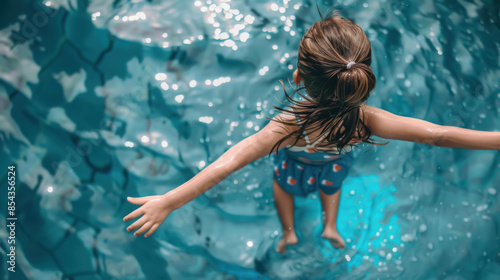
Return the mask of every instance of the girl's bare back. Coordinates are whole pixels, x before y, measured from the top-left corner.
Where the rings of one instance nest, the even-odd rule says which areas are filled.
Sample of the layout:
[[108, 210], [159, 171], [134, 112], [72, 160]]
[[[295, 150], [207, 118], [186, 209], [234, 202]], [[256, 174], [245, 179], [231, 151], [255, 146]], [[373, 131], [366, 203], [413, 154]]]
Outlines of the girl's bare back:
[[[324, 147], [320, 145], [323, 145], [328, 144], [328, 141], [325, 139], [318, 143], [321, 147], [316, 149], [319, 151], [324, 150], [336, 150], [336, 146], [333, 144]], [[314, 142], [322, 136], [320, 133], [322, 131], [314, 131], [311, 133], [307, 134], [312, 144]], [[305, 147], [307, 144], [306, 140], [302, 138], [297, 140], [297, 143], [293, 146], [301, 147]], [[348, 144], [358, 143], [363, 142], [359, 139], [353, 138]], [[360, 109], [360, 115], [363, 116], [363, 106], [361, 106]], [[360, 136], [357, 131], [354, 136], [358, 137]], [[342, 125], [341, 127], [341, 131], [344, 131], [344, 127]], [[299, 123], [296, 123], [297, 127], [298, 127]], [[362, 117], [361, 120], [363, 120]]]

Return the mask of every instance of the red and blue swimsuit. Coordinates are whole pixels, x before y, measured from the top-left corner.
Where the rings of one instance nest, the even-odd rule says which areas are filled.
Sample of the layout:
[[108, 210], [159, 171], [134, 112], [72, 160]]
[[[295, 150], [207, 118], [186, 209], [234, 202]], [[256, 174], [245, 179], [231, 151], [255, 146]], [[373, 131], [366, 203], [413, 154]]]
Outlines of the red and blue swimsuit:
[[[318, 140], [311, 144], [307, 135], [304, 136], [308, 146], [287, 146], [274, 154], [274, 177], [282, 188], [288, 193], [304, 197], [320, 189], [327, 194], [334, 194], [339, 190], [350, 169], [352, 158], [345, 154], [341, 154], [338, 150], [319, 151], [314, 147], [326, 137], [326, 135], [322, 136]], [[352, 151], [355, 145], [350, 145], [344, 148], [348, 152]], [[297, 115], [298, 122], [301, 121]]]

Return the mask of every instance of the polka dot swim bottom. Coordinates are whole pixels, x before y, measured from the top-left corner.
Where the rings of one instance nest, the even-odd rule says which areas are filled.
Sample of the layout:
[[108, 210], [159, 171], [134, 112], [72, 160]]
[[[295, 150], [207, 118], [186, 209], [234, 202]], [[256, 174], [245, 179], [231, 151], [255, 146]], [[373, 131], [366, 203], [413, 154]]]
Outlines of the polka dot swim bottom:
[[336, 193], [340, 188], [350, 169], [352, 159], [348, 156], [343, 156], [331, 162], [321, 165], [315, 165], [299, 162], [290, 158], [284, 149], [280, 149], [277, 154], [274, 154], [274, 177], [285, 192], [295, 195], [305, 197], [312, 192], [316, 192], [319, 188], [325, 193], [329, 195]]

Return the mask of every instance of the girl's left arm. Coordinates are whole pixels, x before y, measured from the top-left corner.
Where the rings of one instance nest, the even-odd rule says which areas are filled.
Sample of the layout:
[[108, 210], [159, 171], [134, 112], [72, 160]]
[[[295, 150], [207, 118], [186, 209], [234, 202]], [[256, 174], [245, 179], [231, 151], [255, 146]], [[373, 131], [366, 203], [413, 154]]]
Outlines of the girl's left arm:
[[442, 147], [490, 150], [500, 150], [500, 132], [490, 131], [480, 131], [451, 126], [444, 126], [418, 119], [396, 115], [381, 109], [366, 105], [361, 106], [365, 116], [365, 122], [373, 134], [380, 137], [388, 139], [393, 139], [416, 142]]

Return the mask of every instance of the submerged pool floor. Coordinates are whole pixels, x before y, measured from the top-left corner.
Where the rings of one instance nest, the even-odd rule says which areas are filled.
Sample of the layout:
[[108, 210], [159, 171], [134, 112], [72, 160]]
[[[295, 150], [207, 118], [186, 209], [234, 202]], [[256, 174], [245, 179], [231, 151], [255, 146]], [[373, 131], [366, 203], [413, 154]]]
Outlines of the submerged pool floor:
[[[318, 194], [296, 199], [295, 221], [299, 242], [280, 255], [273, 250], [282, 234], [272, 195], [272, 159], [266, 156], [241, 169], [204, 194], [171, 214], [152, 237], [134, 237], [121, 218], [138, 207], [127, 202], [126, 197], [164, 194], [187, 181], [238, 142], [263, 128], [276, 113], [272, 107], [285, 99], [279, 79], [287, 84], [296, 66], [298, 45], [304, 32], [319, 16], [314, 1], [94, 1], [59, 0], [51, 1], [9, 1], [1, 4], [0, 31], [0, 155], [2, 186], [7, 184], [7, 166], [16, 165], [16, 273], [9, 272], [3, 264], [4, 279], [439, 279], [500, 279], [500, 153], [496, 151], [453, 149], [393, 140], [386, 146], [364, 147], [356, 152], [354, 165], [342, 188], [337, 228], [346, 242], [345, 250], [336, 250], [321, 237], [322, 219]], [[367, 103], [395, 114], [422, 119], [442, 125], [489, 131], [500, 129], [499, 53], [500, 49], [500, 4], [496, 1], [317, 1], [322, 13], [332, 6], [362, 27], [372, 42], [373, 67], [378, 84]], [[9, 252], [8, 232], [0, 231], [2, 251]], [[0, 210], [3, 223], [7, 223], [6, 203]], [[0, 197], [6, 202], [7, 187]]]

